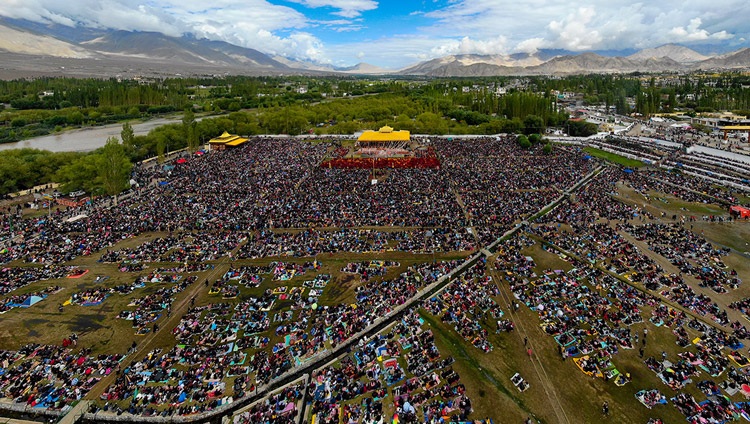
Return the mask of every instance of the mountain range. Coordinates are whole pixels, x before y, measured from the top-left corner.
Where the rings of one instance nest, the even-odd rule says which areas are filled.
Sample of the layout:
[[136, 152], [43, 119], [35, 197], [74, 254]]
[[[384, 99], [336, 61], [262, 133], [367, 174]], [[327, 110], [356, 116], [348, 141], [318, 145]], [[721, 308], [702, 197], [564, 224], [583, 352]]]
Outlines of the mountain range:
[[64, 75], [110, 77], [115, 76], [224, 75], [229, 74], [260, 75], [389, 74], [440, 77], [464, 77], [518, 75], [547, 75], [681, 71], [750, 68], [750, 49], [746, 48], [720, 55], [705, 55], [687, 47], [673, 44], [636, 51], [574, 53], [563, 50], [541, 50], [531, 54], [526, 53], [486, 55], [467, 54], [446, 56], [426, 61], [395, 71], [364, 63], [349, 67], [337, 67], [266, 54], [251, 48], [242, 47], [222, 41], [195, 38], [191, 36], [173, 37], [156, 32], [136, 32], [87, 28], [73, 28], [62, 25], [46, 25], [23, 20], [0, 19], [0, 78], [12, 78], [41, 75]]

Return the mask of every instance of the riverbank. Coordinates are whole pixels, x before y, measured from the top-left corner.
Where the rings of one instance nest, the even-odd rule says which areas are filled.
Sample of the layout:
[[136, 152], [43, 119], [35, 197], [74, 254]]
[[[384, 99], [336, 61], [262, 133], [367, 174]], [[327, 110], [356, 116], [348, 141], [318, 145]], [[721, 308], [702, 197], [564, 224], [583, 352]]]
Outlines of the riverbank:
[[[6, 143], [0, 144], [0, 151], [15, 149], [29, 148], [59, 152], [82, 152], [91, 151], [103, 146], [108, 138], [114, 136], [120, 138], [123, 123], [109, 124], [101, 126], [81, 128], [49, 135], [32, 138], [12, 143]], [[157, 127], [170, 124], [181, 123], [182, 114], [175, 114], [170, 116], [151, 119], [146, 121], [134, 120], [130, 122], [135, 135], [145, 135]], [[196, 122], [208, 117], [216, 117], [222, 115], [208, 115], [201, 117], [196, 117]]]

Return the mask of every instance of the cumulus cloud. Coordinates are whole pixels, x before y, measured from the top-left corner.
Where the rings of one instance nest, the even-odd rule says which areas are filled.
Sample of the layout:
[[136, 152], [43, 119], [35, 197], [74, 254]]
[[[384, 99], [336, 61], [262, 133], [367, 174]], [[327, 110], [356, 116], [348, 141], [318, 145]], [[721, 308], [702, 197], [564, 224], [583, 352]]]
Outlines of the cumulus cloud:
[[[743, 20], [750, 10], [750, 5], [744, 0], [664, 0], [657, 2], [633, 2], [629, 0], [582, 0], [576, 3], [576, 9], [572, 11], [569, 3], [544, 0], [528, 0], [509, 3], [495, 0], [453, 0], [437, 10], [418, 12], [420, 16], [432, 19], [433, 23], [421, 28], [424, 33], [442, 37], [451, 37], [458, 40], [468, 34], [476, 41], [491, 40], [503, 35], [507, 37], [506, 46], [511, 46], [511, 51], [533, 52], [542, 48], [557, 48], [577, 51], [607, 49], [646, 48], [673, 42], [685, 42], [718, 41], [747, 36], [748, 26]], [[702, 16], [696, 21], [695, 16]]]
[[521, 41], [516, 46], [513, 50], [516, 52], [532, 53], [536, 53], [539, 49], [543, 48], [545, 44], [545, 39], [537, 37], [536, 38], [532, 38]]
[[125, 30], [137, 29], [144, 31], [160, 31], [169, 35], [179, 35], [181, 30], [170, 17], [164, 14], [162, 9], [144, 5], [134, 6], [123, 0], [105, 0], [99, 1], [85, 0], [61, 2], [50, 0], [5, 0], [0, 5], [0, 15], [43, 23], [54, 23], [69, 26], [84, 26], [98, 28], [109, 28]]
[[721, 40], [732, 38], [732, 35], [723, 30], [715, 33], [710, 33], [705, 29], [700, 28], [702, 24], [701, 18], [695, 18], [690, 20], [690, 23], [685, 27], [682, 26], [673, 28], [669, 33], [674, 36], [680, 41], [696, 41], [712, 39]]
[[421, 35], [395, 35], [397, 36], [386, 37], [344, 44], [331, 44], [326, 46], [327, 52], [330, 57], [336, 58], [335, 64], [344, 66], [355, 64], [364, 60], [369, 63], [386, 68], [397, 69], [425, 60], [440, 56], [440, 54], [432, 52], [439, 50], [441, 46], [451, 43], [453, 40], [442, 38], [437, 39]]
[[451, 40], [430, 50], [432, 55], [437, 56], [461, 54], [477, 54], [486, 55], [503, 53], [506, 49], [506, 45], [507, 39], [503, 36], [493, 38], [484, 40], [476, 40], [469, 37], [464, 37], [459, 40]]
[[559, 46], [573, 51], [591, 50], [600, 44], [602, 37], [599, 32], [589, 26], [596, 14], [594, 8], [586, 8], [582, 7], [575, 12], [569, 14], [565, 20], [559, 21], [551, 21], [548, 26], [549, 29], [556, 39]]

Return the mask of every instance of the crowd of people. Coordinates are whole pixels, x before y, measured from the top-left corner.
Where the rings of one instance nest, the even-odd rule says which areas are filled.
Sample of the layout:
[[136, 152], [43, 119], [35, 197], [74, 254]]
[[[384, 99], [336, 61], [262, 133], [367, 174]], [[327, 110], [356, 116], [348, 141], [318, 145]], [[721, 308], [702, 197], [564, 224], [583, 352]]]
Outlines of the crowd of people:
[[727, 267], [721, 259], [731, 251], [727, 248], [717, 248], [700, 236], [686, 229], [683, 224], [677, 223], [664, 224], [658, 223], [650, 223], [638, 226], [630, 224], [621, 225], [620, 228], [634, 236], [639, 240], [648, 242], [650, 249], [669, 260], [673, 264], [679, 268], [681, 273], [694, 276], [701, 281], [701, 286], [708, 287], [718, 293], [725, 293], [730, 289], [736, 289], [742, 282], [734, 269], [725, 271]]
[[[121, 372], [102, 397], [101, 411], [145, 415], [186, 415], [208, 411], [242, 397], [288, 371], [337, 346], [412, 299], [421, 290], [456, 268], [463, 260], [419, 262], [393, 278], [385, 278], [392, 263], [385, 261], [346, 262], [341, 272], [361, 275], [351, 303], [318, 302], [332, 279], [329, 275], [307, 276], [307, 271], [321, 272], [317, 255], [343, 252], [364, 253], [391, 250], [415, 253], [468, 252], [496, 240], [503, 232], [540, 211], [595, 168], [595, 163], [575, 148], [555, 147], [550, 155], [537, 146], [523, 151], [512, 136], [439, 141], [432, 144], [441, 168], [370, 170], [319, 167], [329, 144], [264, 138], [237, 149], [194, 157], [172, 168], [137, 166], [133, 176], [142, 187], [110, 208], [98, 202], [78, 210], [23, 221], [15, 230], [22, 236], [0, 251], [0, 262], [24, 261], [34, 265], [1, 272], [4, 294], [42, 278], [56, 278], [65, 261], [102, 251], [99, 261], [118, 264], [128, 272], [143, 272], [146, 262], [168, 262], [160, 269], [140, 275], [132, 285], [92, 288], [72, 294], [71, 303], [98, 303], [109, 294], [126, 293], [154, 282], [168, 285], [135, 299], [119, 318], [131, 320], [138, 335], [150, 332], [161, 314], [169, 314], [174, 297], [196, 281], [198, 277], [177, 278], [181, 273], [207, 271], [220, 257], [231, 257], [230, 271], [205, 289], [224, 298], [208, 305], [191, 307], [172, 331], [175, 348], [153, 351]], [[646, 224], [655, 218], [642, 208], [618, 202], [612, 196], [618, 179], [644, 193], [660, 189], [687, 201], [729, 200], [732, 194], [686, 176], [662, 171], [632, 172], [607, 166], [590, 184], [524, 231], [530, 232], [502, 243], [495, 269], [500, 270], [517, 300], [537, 312], [544, 329], [584, 373], [624, 382], [612, 359], [623, 349], [638, 349], [639, 333], [634, 326], [665, 325], [672, 328], [679, 345], [689, 346], [689, 332], [699, 332], [705, 340], [699, 354], [701, 364], [713, 371], [726, 370], [726, 352], [737, 340], [712, 331], [671, 308], [661, 307], [660, 296], [727, 326], [728, 315], [708, 295], [698, 295], [681, 275], [671, 275], [625, 237], [626, 233], [648, 243], [652, 249], [717, 291], [738, 286], [740, 279], [722, 267], [722, 253], [682, 225]], [[465, 420], [472, 406], [455, 373], [448, 369], [413, 310], [388, 334], [355, 349], [341, 367], [318, 369], [307, 388], [294, 386], [251, 408], [239, 421], [291, 416], [301, 392], [307, 390], [320, 421], [381, 419], [384, 390], [390, 390], [400, 420], [435, 422], [445, 415]], [[489, 331], [513, 331], [496, 302], [500, 283], [486, 275], [486, 264], [481, 261], [423, 305], [475, 347], [490, 353]], [[534, 262], [518, 252], [531, 244], [539, 237], [550, 252], [557, 247], [574, 254], [572, 271], [534, 272]], [[666, 383], [679, 389], [694, 370], [689, 359], [679, 358], [672, 372], [659, 371]], [[80, 394], [80, 380], [55, 380], [50, 384], [70, 399]], [[141, 243], [138, 247], [117, 249], [118, 241], [153, 232], [167, 234]], [[334, 406], [365, 393], [374, 394], [358, 405]], [[644, 292], [613, 278], [609, 273], [629, 277]], [[235, 265], [235, 261], [269, 259], [262, 265]], [[377, 361], [377, 357], [392, 358], [406, 354], [406, 366], [398, 361]], [[18, 381], [34, 375], [30, 368], [19, 368]], [[72, 221], [64, 218], [83, 211], [88, 218]], [[744, 373], [735, 373], [731, 384], [743, 384]], [[739, 338], [747, 332], [740, 323], [734, 329]], [[643, 307], [655, 310], [651, 317], [643, 317]], [[309, 258], [304, 263], [277, 257]]]
[[68, 347], [33, 344], [29, 344], [16, 351], [0, 350], [0, 362], [2, 366], [0, 376], [0, 394], [17, 403], [22, 403], [34, 408], [40, 408], [60, 410], [70, 408], [74, 402], [81, 400], [98, 381], [116, 370], [124, 355], [107, 355], [91, 356], [91, 350], [86, 348], [75, 351]]
[[[456, 280], [448, 285], [444, 291], [431, 299], [425, 304], [425, 308], [435, 315], [439, 315], [442, 321], [450, 324], [469, 343], [486, 353], [493, 350], [493, 346], [488, 340], [487, 320], [490, 316], [495, 319], [503, 317], [503, 311], [493, 299], [499, 295], [499, 289], [490, 276], [485, 275], [486, 265], [484, 261], [479, 261]], [[505, 323], [504, 328], [513, 329], [512, 323]]]
[[184, 290], [197, 280], [197, 276], [190, 276], [166, 287], [161, 287], [154, 292], [134, 299], [128, 305], [131, 309], [122, 311], [117, 317], [121, 319], [132, 321], [136, 334], [143, 335], [151, 331], [148, 325], [155, 322], [165, 310], [170, 310], [176, 295]]
[[[169, 236], [155, 238], [135, 248], [108, 251], [99, 258], [105, 262], [201, 262], [225, 255], [246, 239], [250, 240], [240, 253], [242, 257], [289, 255], [313, 256], [320, 253], [343, 251], [381, 251], [391, 239], [395, 240], [399, 251], [455, 251], [475, 248], [477, 236], [482, 242], [491, 241], [498, 232], [537, 210], [592, 169], [591, 163], [575, 150], [560, 148], [547, 155], [537, 148], [526, 151], [519, 148], [513, 136], [436, 142], [433, 151], [444, 163], [439, 169], [383, 169], [373, 185], [371, 170], [330, 169], [319, 165], [330, 144], [264, 138], [242, 148], [195, 157], [171, 168], [137, 166], [132, 175], [140, 187], [112, 208], [99, 201], [46, 217], [23, 220], [14, 229], [19, 236], [0, 253], [0, 262], [5, 263], [20, 259], [30, 263], [57, 264], [113, 246], [116, 242], [147, 232], [169, 232]], [[419, 228], [423, 229], [368, 233], [351, 228], [372, 226]], [[270, 229], [305, 229], [300, 233], [278, 233]], [[84, 219], [68, 220], [75, 214], [86, 214]], [[475, 234], [465, 228], [474, 226]]]
[[43, 265], [45, 266], [33, 267], [29, 266], [25, 267], [8, 267], [0, 268], [0, 295], [4, 295], [38, 281], [59, 279], [65, 277], [77, 267], [71, 266]]
[[[454, 359], [450, 357], [443, 357], [434, 343], [434, 337], [431, 330], [427, 329], [416, 310], [412, 309], [392, 327], [369, 340], [363, 340], [348, 354], [334, 364], [314, 371], [307, 387], [307, 396], [310, 400], [312, 416], [316, 422], [326, 423], [355, 422], [373, 423], [387, 421], [437, 423], [448, 417], [453, 421], [466, 421], [472, 411], [472, 405], [458, 374], [449, 367]], [[393, 416], [386, 416], [384, 402], [392, 402]], [[405, 358], [406, 370], [402, 369], [403, 364], [397, 358]], [[406, 378], [407, 370], [411, 377]]]
[[[718, 330], [664, 304], [658, 297], [624, 283], [591, 264], [572, 257], [566, 257], [573, 267], [569, 272], [546, 271], [541, 275], [508, 273], [505, 278], [516, 299], [538, 313], [542, 327], [557, 342], [562, 359], [573, 357], [573, 362], [585, 374], [623, 385], [629, 382], [625, 370], [618, 370], [614, 360], [621, 349], [638, 349], [641, 359], [648, 339], [649, 325], [671, 327], [677, 344], [684, 350], [670, 361], [665, 351], [659, 359], [651, 356], [644, 359], [644, 364], [656, 374], [666, 386], [678, 393], [669, 400], [692, 422], [724, 422], [737, 416], [743, 410], [721, 395], [721, 390], [732, 396], [750, 378], [744, 368], [750, 361], [737, 351], [742, 345], [741, 339], [747, 338], [747, 330], [740, 322], [732, 323], [733, 332]], [[704, 371], [715, 380], [727, 372], [730, 377], [719, 383], [709, 380], [701, 380], [696, 386], [707, 395], [707, 399], [699, 402], [682, 390]], [[669, 402], [657, 389], [645, 389], [636, 393], [636, 398], [648, 408]], [[497, 265], [498, 269], [517, 269], [520, 259], [506, 256]], [[694, 341], [688, 337], [688, 330], [699, 335]], [[651, 318], [645, 319], [646, 308], [651, 310]], [[696, 352], [688, 349], [695, 343]], [[636, 327], [643, 327], [642, 335]]]

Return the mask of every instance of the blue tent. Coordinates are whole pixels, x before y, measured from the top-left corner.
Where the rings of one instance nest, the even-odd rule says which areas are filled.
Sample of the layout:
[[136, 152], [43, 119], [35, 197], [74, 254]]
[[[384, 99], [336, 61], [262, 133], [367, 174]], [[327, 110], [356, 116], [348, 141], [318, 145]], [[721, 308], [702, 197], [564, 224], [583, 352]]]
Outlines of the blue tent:
[[586, 160], [590, 160], [591, 159], [591, 155], [585, 155], [583, 158]]
[[21, 307], [26, 308], [27, 308], [43, 300], [43, 298], [39, 296], [32, 295], [25, 300], [24, 301], [21, 305]]
[[633, 170], [629, 168], [625, 168], [624, 171], [625, 173], [629, 173], [629, 174], [634, 172]]

